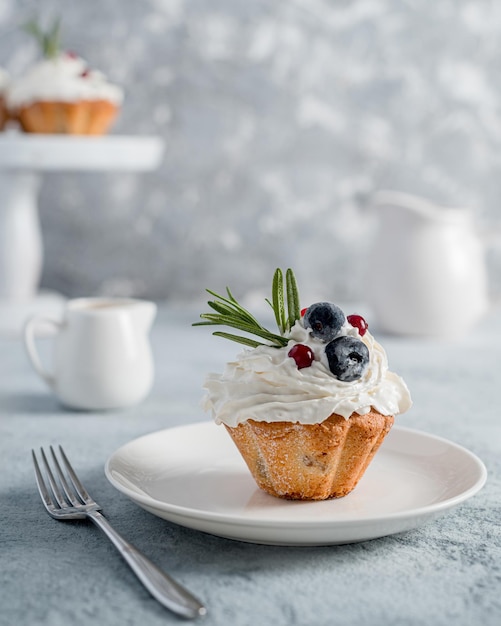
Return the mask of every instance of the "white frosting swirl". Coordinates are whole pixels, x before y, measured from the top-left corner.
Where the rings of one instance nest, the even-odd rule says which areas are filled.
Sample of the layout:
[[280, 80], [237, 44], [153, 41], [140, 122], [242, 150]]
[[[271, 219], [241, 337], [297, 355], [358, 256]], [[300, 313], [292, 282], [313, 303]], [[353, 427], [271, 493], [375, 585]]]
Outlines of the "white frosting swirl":
[[[412, 404], [409, 392], [403, 380], [388, 370], [386, 353], [368, 331], [362, 338], [357, 330], [346, 322], [339, 334], [357, 337], [369, 348], [370, 361], [361, 378], [352, 382], [339, 381], [330, 371], [325, 355], [325, 343], [316, 339], [297, 321], [290, 334], [288, 346], [281, 348], [263, 346], [243, 351], [235, 362], [228, 363], [223, 374], [208, 374], [204, 386], [207, 392], [204, 402], [204, 408], [211, 411], [215, 421], [233, 427], [249, 419], [268, 422], [286, 421], [313, 424], [322, 422], [334, 412], [348, 419], [352, 413], [365, 414], [372, 408], [386, 415], [395, 415], [406, 411]], [[310, 367], [298, 369], [294, 359], [288, 356], [291, 347], [298, 343], [308, 345], [316, 357]]]
[[123, 92], [120, 87], [110, 84], [102, 73], [96, 70], [90, 70], [84, 60], [77, 56], [62, 52], [59, 56], [49, 59], [44, 59], [33, 66], [22, 78], [12, 81], [8, 88], [6, 97], [9, 106], [13, 109], [28, 105], [36, 101], [52, 101], [73, 102], [83, 100], [108, 100], [119, 106], [123, 99]]

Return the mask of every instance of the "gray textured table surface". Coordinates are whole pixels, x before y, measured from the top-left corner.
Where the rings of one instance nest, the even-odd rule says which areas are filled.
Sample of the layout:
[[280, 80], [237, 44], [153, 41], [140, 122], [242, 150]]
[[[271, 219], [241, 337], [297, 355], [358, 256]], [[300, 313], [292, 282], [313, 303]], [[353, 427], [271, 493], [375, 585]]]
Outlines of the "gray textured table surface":
[[457, 342], [414, 341], [379, 337], [388, 352], [391, 367], [405, 378], [412, 392], [415, 407], [397, 423], [445, 437], [470, 449], [485, 462], [489, 474], [486, 486], [477, 495], [440, 518], [413, 531], [353, 545], [306, 548], [257, 545], [219, 538], [164, 521], [139, 508], [109, 484], [102, 469], [106, 460], [119, 446], [143, 434], [204, 419], [200, 406], [204, 373], [221, 368], [239, 346], [210, 336], [206, 329], [191, 329], [192, 316], [164, 309], [157, 319], [151, 337], [155, 352], [156, 374], [154, 390], [144, 403], [129, 411], [105, 413], [72, 413], [62, 409], [31, 369], [19, 340], [0, 338], [0, 625], [86, 624], [91, 621], [111, 625], [179, 623], [179, 619], [168, 613], [143, 589], [104, 536], [89, 523], [56, 523], [44, 511], [36, 491], [29, 448], [56, 443], [64, 445], [80, 474], [114, 526], [149, 556], [206, 601], [209, 611], [205, 625], [302, 625], [501, 624], [501, 420], [499, 414], [501, 343], [501, 311], [492, 313], [467, 337]]

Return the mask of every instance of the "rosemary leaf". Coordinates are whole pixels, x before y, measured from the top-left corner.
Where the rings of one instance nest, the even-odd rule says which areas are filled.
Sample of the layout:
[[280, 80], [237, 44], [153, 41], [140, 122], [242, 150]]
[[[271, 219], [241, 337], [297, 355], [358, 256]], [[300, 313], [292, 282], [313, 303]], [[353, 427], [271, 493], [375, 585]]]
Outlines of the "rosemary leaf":
[[258, 323], [253, 320], [251, 321], [244, 317], [232, 312], [226, 313], [227, 312], [210, 313], [202, 314], [200, 317], [209, 321], [223, 325], [231, 322], [236, 327], [242, 327], [257, 329], [263, 328]]
[[37, 39], [38, 42], [41, 43], [43, 39], [43, 35], [40, 30], [38, 24], [34, 18], [24, 24], [23, 29], [26, 33], [30, 34]]
[[201, 314], [202, 319], [207, 320], [212, 325], [220, 325], [229, 326], [248, 333], [256, 335], [279, 346], [287, 345], [288, 340], [280, 335], [275, 334], [258, 325], [247, 324], [239, 320], [235, 320], [232, 318], [219, 316], [211, 314]]
[[240, 319], [242, 316], [236, 311], [229, 306], [224, 303], [213, 301], [208, 301], [208, 305], [219, 314], [237, 318]]
[[56, 57], [59, 51], [60, 47], [60, 21], [58, 18], [54, 23], [50, 32], [47, 33], [44, 38], [44, 53], [47, 58], [52, 58]]
[[283, 275], [281, 269], [277, 268], [274, 275], [272, 285], [272, 302], [276, 320], [280, 333], [284, 334], [286, 329], [285, 306], [284, 302], [283, 279]]
[[231, 334], [219, 331], [215, 331], [212, 335], [225, 338], [247, 346], [254, 347], [254, 348], [265, 344], [251, 339], [249, 338]]
[[296, 280], [293, 271], [289, 268], [286, 272], [286, 285], [287, 295], [288, 317], [288, 322], [289, 330], [293, 327], [297, 320], [300, 319], [300, 303]]
[[217, 298], [221, 301], [227, 303], [233, 309], [242, 317], [246, 319], [250, 322], [259, 325], [257, 321], [245, 308], [240, 305], [232, 295], [227, 287], [228, 299], [208, 289], [206, 291], [210, 294]]

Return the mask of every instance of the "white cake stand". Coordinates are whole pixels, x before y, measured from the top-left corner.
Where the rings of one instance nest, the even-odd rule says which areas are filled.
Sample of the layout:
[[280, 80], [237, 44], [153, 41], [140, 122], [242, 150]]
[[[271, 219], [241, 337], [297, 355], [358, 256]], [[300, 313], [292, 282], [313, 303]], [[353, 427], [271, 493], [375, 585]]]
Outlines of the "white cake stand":
[[60, 314], [65, 300], [61, 295], [51, 292], [39, 292], [39, 284], [43, 262], [43, 245], [39, 221], [38, 195], [44, 172], [85, 171], [114, 171], [133, 172], [150, 171], [158, 167], [163, 155], [164, 145], [160, 137], [116, 136], [93, 137], [25, 134], [14, 131], [0, 133], [0, 333], [18, 335], [28, 317], [33, 314]]

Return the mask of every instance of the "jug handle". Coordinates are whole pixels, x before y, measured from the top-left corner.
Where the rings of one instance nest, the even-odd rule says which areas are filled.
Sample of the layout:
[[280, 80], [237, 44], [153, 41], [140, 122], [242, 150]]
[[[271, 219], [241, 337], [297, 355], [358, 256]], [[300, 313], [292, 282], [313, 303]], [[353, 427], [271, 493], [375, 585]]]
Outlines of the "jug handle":
[[42, 364], [39, 354], [36, 348], [35, 341], [38, 328], [42, 323], [51, 327], [58, 332], [62, 328], [62, 323], [51, 318], [35, 316], [29, 319], [26, 323], [24, 329], [24, 343], [28, 356], [33, 367], [40, 376], [53, 389], [55, 385], [55, 376], [46, 370]]

